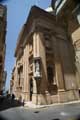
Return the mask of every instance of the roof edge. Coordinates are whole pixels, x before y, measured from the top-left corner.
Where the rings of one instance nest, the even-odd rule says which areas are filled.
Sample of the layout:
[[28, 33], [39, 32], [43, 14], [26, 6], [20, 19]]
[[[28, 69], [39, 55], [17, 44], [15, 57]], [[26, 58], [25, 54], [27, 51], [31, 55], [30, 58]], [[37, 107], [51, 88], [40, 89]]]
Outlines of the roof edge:
[[[17, 52], [19, 48], [21, 41], [21, 40], [25, 33], [24, 33], [26, 29], [26, 31], [27, 35], [29, 31], [31, 25], [30, 22], [32, 23], [34, 19], [39, 17], [40, 15], [39, 13], [43, 14], [42, 15], [45, 14], [45, 18], [46, 17], [52, 20], [55, 20], [54, 16], [50, 13], [46, 11], [41, 8], [38, 7], [34, 5], [35, 6], [32, 6], [28, 15], [27, 21], [26, 21], [24, 25], [25, 25], [25, 26], [22, 32], [22, 36], [19, 38], [18, 39], [17, 46], [16, 47], [14, 56], [16, 57], [17, 56]], [[19, 35], [20, 37], [20, 34]]]

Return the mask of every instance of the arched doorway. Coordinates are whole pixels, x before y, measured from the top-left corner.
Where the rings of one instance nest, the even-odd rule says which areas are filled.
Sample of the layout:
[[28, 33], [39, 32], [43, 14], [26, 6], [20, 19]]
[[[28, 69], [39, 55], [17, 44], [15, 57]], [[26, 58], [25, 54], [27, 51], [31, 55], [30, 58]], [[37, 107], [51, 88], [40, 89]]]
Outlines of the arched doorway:
[[30, 101], [32, 101], [32, 97], [33, 91], [33, 81], [31, 77], [30, 82]]

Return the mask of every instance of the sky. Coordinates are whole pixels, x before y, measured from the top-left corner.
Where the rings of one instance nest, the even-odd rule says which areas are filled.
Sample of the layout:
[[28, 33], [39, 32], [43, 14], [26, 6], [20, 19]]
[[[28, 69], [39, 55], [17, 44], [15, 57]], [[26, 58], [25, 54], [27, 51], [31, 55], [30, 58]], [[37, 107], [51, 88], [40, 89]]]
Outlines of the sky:
[[6, 89], [8, 89], [9, 88], [11, 77], [12, 70], [14, 66], [15, 62], [14, 54], [15, 50], [18, 37], [20, 31], [23, 25], [27, 19], [27, 17], [29, 13], [30, 9], [32, 5], [36, 5], [44, 9], [46, 9], [49, 5], [50, 7], [50, 4], [51, 0], [5, 0], [5, 2], [3, 4], [7, 5], [7, 27], [6, 42], [6, 51], [5, 66], [5, 70], [7, 70], [7, 74]]

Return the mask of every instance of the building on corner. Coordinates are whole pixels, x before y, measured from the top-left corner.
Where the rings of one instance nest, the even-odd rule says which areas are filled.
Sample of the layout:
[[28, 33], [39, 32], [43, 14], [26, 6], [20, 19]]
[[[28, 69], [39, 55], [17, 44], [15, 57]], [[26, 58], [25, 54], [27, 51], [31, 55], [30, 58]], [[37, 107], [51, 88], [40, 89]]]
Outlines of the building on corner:
[[21, 99], [27, 101], [32, 101], [32, 103], [37, 104], [48, 104], [66, 102], [77, 100], [79, 100], [79, 94], [78, 83], [76, 79], [76, 72], [77, 72], [74, 59], [75, 59], [75, 54], [73, 50], [74, 49], [73, 44], [70, 39], [68, 35], [68, 33], [66, 25], [66, 21], [65, 21], [61, 19], [57, 20], [55, 16], [35, 6], [33, 6], [30, 11], [28, 18], [26, 22], [23, 26], [19, 36], [15, 52], [16, 63], [15, 64], [15, 68], [12, 73], [12, 76], [14, 76], [12, 81], [14, 81], [12, 86], [11, 88], [13, 93], [15, 94], [16, 98]]

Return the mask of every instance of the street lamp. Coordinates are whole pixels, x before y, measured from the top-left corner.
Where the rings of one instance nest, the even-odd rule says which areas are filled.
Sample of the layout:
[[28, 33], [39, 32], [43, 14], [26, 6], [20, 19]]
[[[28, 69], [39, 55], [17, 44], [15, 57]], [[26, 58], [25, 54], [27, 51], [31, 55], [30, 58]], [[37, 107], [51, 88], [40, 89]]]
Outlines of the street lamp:
[[36, 81], [37, 92], [36, 101], [36, 106], [38, 103], [38, 96], [40, 84], [41, 76], [42, 78], [41, 69], [41, 58], [39, 57], [35, 57], [34, 60], [34, 71], [33, 75]]
[[36, 80], [40, 80], [42, 76], [41, 73], [41, 58], [39, 57], [35, 57], [34, 60], [34, 77]]

